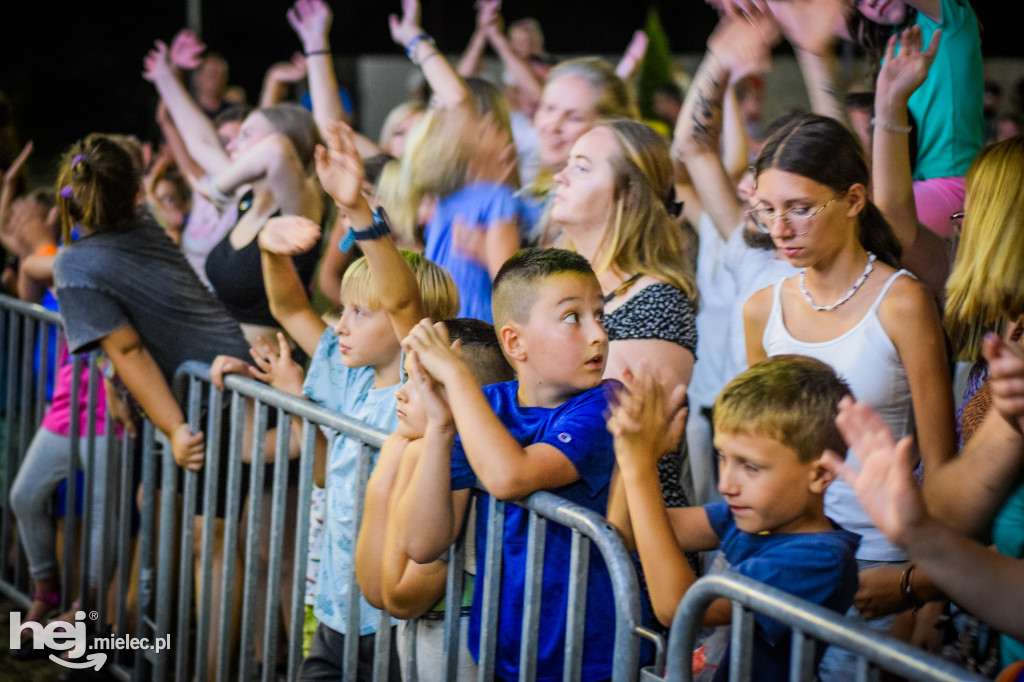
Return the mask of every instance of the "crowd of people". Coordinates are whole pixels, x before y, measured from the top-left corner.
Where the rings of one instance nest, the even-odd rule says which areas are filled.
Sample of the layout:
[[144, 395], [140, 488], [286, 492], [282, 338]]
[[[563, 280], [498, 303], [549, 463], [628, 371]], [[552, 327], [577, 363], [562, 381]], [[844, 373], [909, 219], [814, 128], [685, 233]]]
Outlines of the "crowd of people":
[[[497, 627], [496, 678], [518, 679], [528, 561], [528, 513], [512, 504], [504, 512], [499, 616], [488, 624], [482, 614], [488, 499], [518, 500], [543, 489], [609, 518], [635, 556], [650, 625], [666, 629], [689, 586], [709, 571], [741, 573], [989, 676], [1024, 681], [1024, 187], [1024, 136], [995, 120], [986, 93], [978, 22], [968, 0], [713, 0], [721, 18], [694, 73], [657, 91], [674, 129], [640, 118], [634, 81], [648, 42], [639, 32], [616, 65], [597, 57], [552, 58], [535, 19], [503, 23], [500, 0], [481, 0], [465, 55], [452, 65], [421, 26], [419, 0], [404, 0], [389, 21], [391, 36], [421, 73], [426, 87], [392, 109], [378, 137], [350, 126], [352, 103], [337, 81], [330, 41], [332, 11], [324, 0], [297, 0], [287, 14], [303, 52], [269, 69], [257, 109], [227, 88], [226, 63], [187, 29], [145, 54], [143, 75], [159, 94], [159, 141], [96, 133], [72, 144], [60, 160], [55, 188], [26, 190], [20, 176], [33, 145], [8, 159], [0, 183], [0, 244], [17, 259], [4, 291], [59, 311], [64, 323], [47, 411], [12, 484], [10, 500], [34, 585], [25, 621], [63, 620], [52, 500], [78, 433], [96, 432], [89, 588], [73, 608], [91, 608], [103, 597], [111, 556], [102, 552], [106, 443], [135, 432], [142, 414], [162, 433], [178, 466], [205, 475], [206, 434], [192, 430], [170, 387], [183, 361], [209, 362], [212, 383], [238, 373], [388, 431], [358, 509], [358, 440], [318, 430], [310, 519], [302, 680], [340, 679], [348, 638], [358, 638], [358, 679], [371, 678], [380, 609], [397, 618], [390, 675], [437, 679], [443, 666], [445, 609], [463, 609], [458, 679], [475, 679], [482, 628]], [[536, 678], [562, 679], [572, 533], [549, 522], [544, 541]], [[612, 676], [614, 605], [608, 568], [594, 548], [587, 569], [581, 679], [594, 682]], [[765, 121], [751, 111], [777, 45], [785, 40], [795, 52], [812, 108]], [[759, 680], [789, 680], [790, 631], [772, 618], [757, 615], [752, 653]], [[94, 428], [71, 424], [72, 413], [87, 414], [85, 382], [75, 387], [71, 357], [101, 350], [104, 374]], [[835, 67], [839, 41], [855, 44], [872, 75], [844, 99]], [[241, 548], [223, 546], [229, 516], [222, 484], [215, 511], [212, 598], [219, 601], [226, 555]], [[465, 530], [466, 588], [462, 605], [444, 603], [449, 550]], [[834, 647], [816, 651], [815, 666], [822, 681], [853, 679], [854, 656]], [[718, 627], [705, 636], [703, 679], [726, 679], [729, 647]], [[287, 505], [298, 504], [300, 419], [291, 428]], [[299, 576], [291, 536], [281, 548], [283, 585]], [[720, 598], [705, 613], [706, 626], [728, 626], [732, 607]], [[488, 48], [503, 65], [500, 84], [479, 76]], [[247, 406], [242, 460], [253, 467], [252, 408]], [[214, 628], [206, 664], [212, 678], [222, 646]], [[286, 98], [297, 82], [309, 92], [304, 105]], [[196, 509], [195, 556], [202, 544], [202, 509]], [[273, 452], [277, 425], [271, 420], [265, 452]], [[280, 590], [282, 613], [292, 613], [287, 587]], [[261, 492], [242, 489], [241, 498], [258, 505]], [[114, 433], [104, 431], [107, 411], [119, 422]]]

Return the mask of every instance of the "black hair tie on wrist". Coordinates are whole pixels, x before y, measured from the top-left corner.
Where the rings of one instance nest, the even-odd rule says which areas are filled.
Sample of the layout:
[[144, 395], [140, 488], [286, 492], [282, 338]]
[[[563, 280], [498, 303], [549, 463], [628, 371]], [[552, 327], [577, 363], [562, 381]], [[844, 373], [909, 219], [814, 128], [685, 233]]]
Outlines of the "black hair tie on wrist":
[[668, 214], [674, 218], [678, 218], [682, 213], [684, 202], [680, 201], [676, 201], [676, 192], [675, 187], [672, 187], [668, 196], [665, 200], [665, 206]]

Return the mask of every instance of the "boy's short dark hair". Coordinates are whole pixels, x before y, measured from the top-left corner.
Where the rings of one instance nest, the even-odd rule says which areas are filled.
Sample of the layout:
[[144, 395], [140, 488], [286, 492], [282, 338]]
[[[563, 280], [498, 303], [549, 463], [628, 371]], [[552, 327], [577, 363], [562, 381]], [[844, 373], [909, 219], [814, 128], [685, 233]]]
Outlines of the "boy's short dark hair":
[[451, 341], [460, 340], [462, 357], [482, 386], [512, 380], [514, 373], [503, 353], [493, 325], [481, 320], [470, 318], [457, 318], [444, 321]]
[[522, 324], [528, 321], [531, 309], [537, 298], [537, 293], [544, 280], [551, 276], [563, 274], [574, 274], [595, 279], [595, 273], [586, 258], [569, 250], [554, 248], [526, 248], [516, 252], [503, 264], [494, 279], [492, 289], [492, 309], [496, 327], [500, 327], [510, 320]]
[[716, 432], [753, 434], [766, 436], [794, 450], [802, 463], [811, 462], [829, 449], [844, 457], [847, 446], [835, 423], [839, 400], [852, 392], [846, 382], [839, 378], [830, 366], [813, 358], [797, 355], [780, 355], [765, 360], [744, 371], [727, 384], [717, 398], [713, 407], [714, 428]]

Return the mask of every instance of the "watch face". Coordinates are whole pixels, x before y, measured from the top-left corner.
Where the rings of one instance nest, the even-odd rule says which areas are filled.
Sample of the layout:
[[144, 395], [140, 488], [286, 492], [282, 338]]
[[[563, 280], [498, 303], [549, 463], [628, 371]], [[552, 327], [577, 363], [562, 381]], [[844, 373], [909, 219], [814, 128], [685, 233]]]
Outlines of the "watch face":
[[383, 206], [378, 206], [375, 212], [375, 223], [383, 223], [390, 226], [390, 220]]

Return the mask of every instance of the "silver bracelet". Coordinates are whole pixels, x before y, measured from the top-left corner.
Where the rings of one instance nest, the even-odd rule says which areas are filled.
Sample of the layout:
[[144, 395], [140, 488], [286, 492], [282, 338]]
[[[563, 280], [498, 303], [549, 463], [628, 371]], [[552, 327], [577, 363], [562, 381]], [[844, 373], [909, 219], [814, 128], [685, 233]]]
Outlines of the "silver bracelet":
[[898, 126], [888, 122], [878, 123], [876, 118], [872, 117], [869, 123], [874, 127], [880, 127], [884, 130], [893, 133], [907, 134], [913, 131], [913, 126]]

